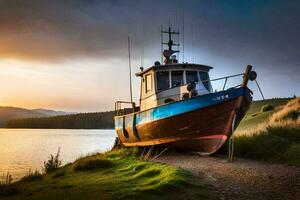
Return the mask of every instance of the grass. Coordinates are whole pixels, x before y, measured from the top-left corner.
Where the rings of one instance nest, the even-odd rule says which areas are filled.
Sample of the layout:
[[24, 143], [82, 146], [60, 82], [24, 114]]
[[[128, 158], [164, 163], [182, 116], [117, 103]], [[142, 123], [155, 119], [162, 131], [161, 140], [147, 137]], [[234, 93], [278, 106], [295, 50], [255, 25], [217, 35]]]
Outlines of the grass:
[[265, 112], [269, 111], [274, 110], [274, 108], [271, 104], [267, 104], [263, 106], [262, 105], [261, 112]]
[[30, 169], [28, 173], [28, 174], [21, 179], [20, 181], [25, 182], [29, 182], [42, 179], [42, 175], [43, 177], [42, 173], [37, 170], [33, 171], [33, 173]]
[[103, 155], [99, 154], [100, 155], [89, 156], [82, 158], [79, 159], [75, 161], [73, 168], [76, 171], [83, 171], [101, 169], [105, 169], [110, 168], [114, 166], [114, 163], [110, 160], [104, 157]]
[[[270, 99], [252, 102], [252, 103], [249, 110], [246, 114], [244, 118], [241, 122], [237, 129], [235, 134], [237, 135], [241, 135], [248, 134], [252, 131], [258, 128], [256, 127], [259, 126], [269, 120], [269, 117], [271, 117], [273, 113], [274, 113], [280, 110], [286, 104], [287, 104], [290, 99], [291, 98], [278, 98], [276, 99]], [[271, 110], [265, 112], [261, 112], [262, 107], [266, 105], [272, 105], [275, 109]]]
[[9, 170], [6, 175], [5, 180], [2, 182], [0, 182], [0, 197], [3, 196], [8, 196], [15, 195], [20, 191], [15, 187], [16, 186], [12, 184], [12, 176], [9, 172]]
[[[269, 115], [264, 117], [260, 124], [256, 123], [256, 128], [246, 130], [242, 133], [237, 134], [235, 138], [235, 154], [242, 157], [257, 159], [277, 163], [284, 163], [292, 165], [300, 165], [300, 98], [296, 98], [291, 100], [285, 105], [279, 108], [275, 109], [277, 111]], [[261, 114], [253, 117], [260, 119]]]
[[115, 150], [106, 153], [89, 156], [79, 159], [75, 162], [62, 167], [53, 172], [44, 174], [41, 179], [23, 182], [19, 181], [8, 186], [18, 190], [13, 193], [7, 193], [1, 196], [1, 187], [0, 190], [0, 199], [42, 199], [46, 200], [53, 199], [156, 199], [214, 199], [215, 195], [209, 186], [203, 184], [201, 180], [195, 177], [190, 173], [181, 169], [159, 163], [142, 161], [133, 153], [126, 150]]
[[248, 112], [247, 111], [247, 115], [251, 115], [260, 112], [262, 107], [267, 104], [271, 105], [275, 108], [281, 107], [282, 106], [289, 102], [292, 99], [290, 98], [275, 98], [273, 99], [269, 99], [256, 101], [252, 102], [252, 103]]

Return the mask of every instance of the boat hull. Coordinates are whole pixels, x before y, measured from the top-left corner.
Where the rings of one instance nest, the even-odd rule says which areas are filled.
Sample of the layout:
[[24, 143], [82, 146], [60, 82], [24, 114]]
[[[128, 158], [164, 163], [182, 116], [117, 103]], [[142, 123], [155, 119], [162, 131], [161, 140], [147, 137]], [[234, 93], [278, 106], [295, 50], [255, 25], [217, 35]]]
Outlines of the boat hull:
[[[196, 97], [186, 102], [174, 102], [157, 111], [148, 110], [128, 115], [115, 117], [116, 127], [116, 131], [120, 139], [124, 146], [150, 146], [163, 144], [167, 146], [179, 149], [198, 152], [204, 154], [211, 154], [217, 151], [228, 139], [243, 117], [249, 106], [252, 99], [248, 88], [239, 88], [239, 90], [235, 89], [230, 91], [225, 91], [218, 93], [209, 94], [204, 97]], [[181, 113], [176, 110], [184, 110]]]

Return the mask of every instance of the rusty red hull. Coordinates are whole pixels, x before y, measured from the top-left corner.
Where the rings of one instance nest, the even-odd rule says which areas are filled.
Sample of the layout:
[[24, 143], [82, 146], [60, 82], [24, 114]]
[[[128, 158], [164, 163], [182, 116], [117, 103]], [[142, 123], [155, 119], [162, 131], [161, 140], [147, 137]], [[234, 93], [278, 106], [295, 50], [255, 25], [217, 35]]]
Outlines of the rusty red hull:
[[180, 149], [199, 152], [205, 154], [211, 154], [218, 150], [227, 140], [231, 135], [236, 126], [239, 124], [250, 104], [250, 100], [243, 95], [229, 100], [226, 100], [220, 103], [172, 116], [146, 123], [137, 124], [136, 126], [129, 126], [120, 128], [116, 128], [117, 133], [124, 146], [148, 146], [164, 144], [164, 145]]

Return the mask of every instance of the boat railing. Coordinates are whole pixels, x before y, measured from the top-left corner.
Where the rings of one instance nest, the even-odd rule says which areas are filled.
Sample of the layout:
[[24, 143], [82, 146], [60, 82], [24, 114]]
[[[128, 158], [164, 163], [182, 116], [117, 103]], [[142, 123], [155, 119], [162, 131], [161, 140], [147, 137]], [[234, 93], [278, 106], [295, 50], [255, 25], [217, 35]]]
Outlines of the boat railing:
[[[209, 82], [217, 81], [225, 79], [224, 80], [224, 84], [222, 90], [225, 90], [226, 85], [229, 78], [231, 78], [239, 76], [246, 75], [243, 73], [239, 73], [241, 74], [238, 74], [227, 76], [216, 78], [215, 79], [201, 80], [202, 83]], [[238, 85], [237, 85], [231, 88], [235, 88], [241, 86], [241, 84], [240, 84]]]
[[[120, 101], [116, 101], [115, 104], [115, 116], [117, 116], [129, 114], [135, 112], [139, 110], [139, 108], [134, 105], [136, 105], [135, 102]], [[130, 103], [131, 107], [127, 107], [127, 108], [121, 106], [124, 105], [129, 105]]]
[[[224, 80], [224, 83], [221, 91], [224, 91], [227, 83], [227, 80], [234, 77], [240, 76], [244, 76], [245, 74], [246, 73], [241, 73], [239, 74], [232, 75], [221, 77], [220, 77], [213, 79], [201, 80], [202, 83], [208, 82], [210, 83], [216, 81]], [[172, 94], [174, 95], [164, 96], [162, 97], [163, 99], [168, 98], [170, 98], [174, 96], [176, 96], [179, 94]], [[236, 88], [241, 86], [243, 84], [239, 84], [231, 87], [229, 88]], [[160, 91], [155, 94], [149, 96], [143, 99], [150, 98], [152, 96], [157, 94], [158, 93], [162, 92], [164, 91]], [[186, 84], [182, 85], [177, 87], [180, 87], [189, 86], [187, 85], [189, 84]], [[213, 92], [211, 89], [209, 92]], [[172, 89], [174, 88], [169, 88]]]

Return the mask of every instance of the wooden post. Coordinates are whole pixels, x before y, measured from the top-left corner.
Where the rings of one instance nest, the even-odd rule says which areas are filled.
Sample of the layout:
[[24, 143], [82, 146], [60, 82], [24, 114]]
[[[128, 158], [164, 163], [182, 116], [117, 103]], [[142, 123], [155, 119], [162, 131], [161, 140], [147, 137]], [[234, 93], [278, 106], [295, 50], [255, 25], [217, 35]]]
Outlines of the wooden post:
[[249, 64], [246, 69], [243, 77], [243, 81], [241, 86], [243, 87], [247, 87], [247, 85], [249, 78], [249, 73], [251, 72], [252, 68], [251, 64], [250, 66]]

